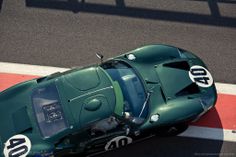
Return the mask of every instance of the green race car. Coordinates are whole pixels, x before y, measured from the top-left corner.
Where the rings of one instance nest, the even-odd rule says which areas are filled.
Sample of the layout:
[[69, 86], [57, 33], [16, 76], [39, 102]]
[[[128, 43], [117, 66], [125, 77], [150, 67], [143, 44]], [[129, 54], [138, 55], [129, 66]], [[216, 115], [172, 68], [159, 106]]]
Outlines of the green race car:
[[[183, 49], [165, 45], [149, 45], [134, 50], [103, 62], [99, 65], [94, 65], [83, 68], [77, 68], [61, 73], [57, 73], [18, 84], [0, 93], [0, 146], [1, 156], [10, 157], [39, 156], [61, 156], [77, 154], [87, 154], [101, 152], [124, 146], [143, 138], [154, 135], [164, 128], [167, 132], [173, 127], [177, 128], [182, 125], [197, 119], [215, 105], [217, 97], [216, 90], [213, 79], [202, 60], [193, 54]], [[97, 56], [102, 60], [102, 55]]]

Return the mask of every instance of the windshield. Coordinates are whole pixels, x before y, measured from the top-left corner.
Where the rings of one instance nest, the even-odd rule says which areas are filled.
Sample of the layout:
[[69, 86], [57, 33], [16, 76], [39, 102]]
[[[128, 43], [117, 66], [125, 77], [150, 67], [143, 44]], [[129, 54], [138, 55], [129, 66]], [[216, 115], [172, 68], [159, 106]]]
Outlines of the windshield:
[[129, 112], [133, 117], [144, 118], [147, 116], [148, 111], [147, 104], [143, 109], [143, 105], [146, 99], [146, 94], [142, 83], [140, 79], [132, 68], [132, 67], [127, 64], [123, 62], [117, 61], [114, 61], [103, 64], [102, 66], [105, 70], [111, 77], [113, 80], [118, 82], [121, 88], [124, 98], [124, 112]]
[[55, 85], [54, 84], [50, 84], [50, 85], [38, 88], [35, 89], [32, 94], [32, 99], [34, 112], [37, 120], [38, 125], [40, 129], [42, 135], [46, 138], [54, 135], [69, 127], [68, 126], [67, 123], [66, 123], [62, 107], [61, 106], [59, 96]]

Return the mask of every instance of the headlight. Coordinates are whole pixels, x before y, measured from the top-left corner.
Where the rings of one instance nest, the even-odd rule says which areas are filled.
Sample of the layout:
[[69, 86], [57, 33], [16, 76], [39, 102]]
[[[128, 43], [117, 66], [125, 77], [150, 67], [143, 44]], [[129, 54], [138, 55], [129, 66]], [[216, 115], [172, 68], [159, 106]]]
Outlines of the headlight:
[[159, 120], [159, 115], [157, 114], [155, 114], [151, 116], [150, 121], [151, 123], [155, 122]]
[[127, 56], [128, 60], [135, 60], [136, 59], [135, 55], [131, 53], [132, 54], [128, 54]]

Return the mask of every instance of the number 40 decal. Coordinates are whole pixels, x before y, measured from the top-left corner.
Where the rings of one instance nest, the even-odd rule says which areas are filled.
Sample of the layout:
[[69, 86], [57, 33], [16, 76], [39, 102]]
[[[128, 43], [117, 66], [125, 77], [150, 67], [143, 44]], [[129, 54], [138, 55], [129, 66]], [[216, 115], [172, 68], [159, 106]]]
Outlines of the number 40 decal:
[[203, 87], [210, 87], [213, 83], [213, 79], [210, 73], [207, 69], [203, 67], [198, 65], [195, 65], [191, 67], [189, 72], [189, 76], [191, 80], [197, 84], [198, 86]]
[[128, 144], [132, 143], [132, 138], [125, 136], [119, 136], [117, 137], [116, 137], [109, 141], [105, 146], [105, 150], [110, 150], [124, 146]]
[[9, 139], [8, 140], [5, 144], [4, 151], [4, 156], [7, 157], [26, 157], [29, 152], [31, 148], [31, 143], [29, 139], [29, 138], [24, 135], [16, 135], [14, 136]]

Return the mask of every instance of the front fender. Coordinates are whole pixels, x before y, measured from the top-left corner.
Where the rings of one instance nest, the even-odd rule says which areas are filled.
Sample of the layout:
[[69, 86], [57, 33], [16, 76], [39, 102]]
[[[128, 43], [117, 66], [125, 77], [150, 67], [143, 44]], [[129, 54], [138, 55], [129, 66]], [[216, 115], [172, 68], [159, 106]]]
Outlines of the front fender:
[[[184, 98], [181, 98], [178, 100], [169, 101], [168, 104], [163, 104], [158, 107], [152, 111], [151, 112], [150, 116], [146, 122], [141, 128], [143, 130], [145, 130], [159, 127], [164, 126], [171, 126], [171, 125], [193, 120], [204, 112], [204, 109], [199, 98], [190, 99], [184, 100], [180, 100]], [[155, 114], [157, 114], [160, 116], [159, 117], [158, 121], [151, 123], [150, 121], [150, 117]]]
[[170, 102], [169, 103], [168, 105], [161, 106], [163, 107], [158, 108], [156, 112], [159, 113], [160, 117], [160, 121], [157, 123], [164, 125], [173, 124], [188, 120], [192, 118], [193, 117], [195, 117], [202, 113], [204, 110], [203, 106], [201, 104], [200, 99], [197, 98], [193, 99], [188, 99], [187, 97], [187, 100], [177, 101], [179, 100]]
[[172, 46], [164, 45], [149, 45], [131, 51], [125, 54], [125, 57], [129, 58], [128, 56], [129, 54], [133, 54], [135, 57], [135, 62], [144, 63], [149, 63], [147, 64], [156, 63], [162, 61], [168, 60], [171, 59], [181, 58], [181, 54], [178, 49], [178, 48]]

